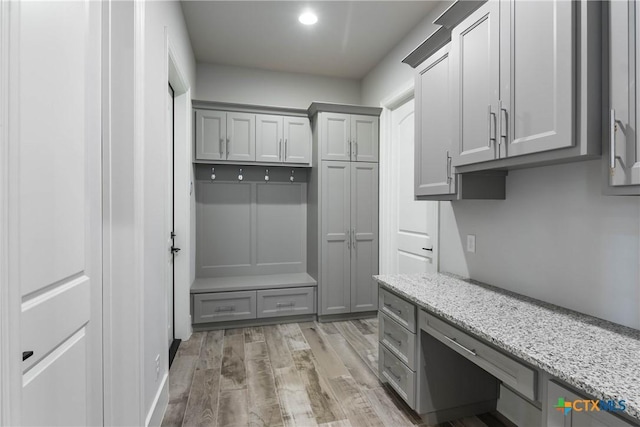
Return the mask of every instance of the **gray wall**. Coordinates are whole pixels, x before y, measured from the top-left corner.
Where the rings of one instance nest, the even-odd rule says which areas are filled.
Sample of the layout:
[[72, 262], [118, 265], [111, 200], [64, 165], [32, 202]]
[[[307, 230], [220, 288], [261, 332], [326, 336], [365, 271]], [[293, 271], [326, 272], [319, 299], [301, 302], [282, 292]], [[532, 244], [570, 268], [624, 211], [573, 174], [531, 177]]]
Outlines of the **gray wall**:
[[279, 72], [259, 69], [211, 64], [197, 63], [196, 91], [193, 99], [212, 101], [247, 104], [300, 108], [307, 109], [312, 101], [320, 101], [337, 103], [360, 104], [360, 81], [352, 79], [344, 79], [304, 74]]
[[[640, 328], [640, 279], [639, 275], [640, 253], [640, 197], [614, 197], [601, 195], [600, 160], [578, 163], [511, 171], [507, 179], [507, 199], [503, 201], [477, 201], [441, 202], [440, 223], [440, 270], [455, 273], [635, 328]], [[403, 57], [429, 35], [433, 28], [430, 23], [445, 5], [428, 16], [363, 79], [362, 100], [365, 105], [379, 106], [380, 102], [412, 79], [412, 68], [400, 62]], [[476, 234], [476, 254], [463, 252], [467, 234]]]

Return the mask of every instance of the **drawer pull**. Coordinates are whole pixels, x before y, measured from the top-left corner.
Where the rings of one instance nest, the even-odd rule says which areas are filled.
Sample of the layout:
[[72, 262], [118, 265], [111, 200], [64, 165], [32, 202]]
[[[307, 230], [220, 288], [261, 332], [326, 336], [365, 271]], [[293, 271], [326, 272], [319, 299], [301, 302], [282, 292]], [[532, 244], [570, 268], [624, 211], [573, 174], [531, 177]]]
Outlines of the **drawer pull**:
[[384, 303], [384, 306], [390, 310], [394, 312], [395, 312], [400, 315], [403, 312], [399, 309], [397, 309], [393, 307], [390, 303]]
[[214, 310], [217, 312], [226, 312], [235, 311], [235, 307], [233, 306], [220, 306], [222, 307], [218, 307]]
[[452, 343], [465, 351], [473, 355], [473, 356], [477, 356], [476, 350], [470, 349], [459, 343], [457, 341], [455, 338], [451, 338], [445, 335], [443, 335], [444, 337], [445, 338]]
[[291, 307], [295, 306], [295, 302], [293, 301], [289, 301], [291, 302], [280, 302], [276, 303], [276, 307]]
[[393, 372], [392, 367], [387, 365], [384, 365], [385, 370], [393, 377], [399, 382], [401, 381], [401, 377], [397, 375]]
[[402, 341], [395, 338], [391, 333], [387, 332], [385, 332], [384, 335], [388, 337], [390, 339], [395, 342], [399, 345], [402, 345]]

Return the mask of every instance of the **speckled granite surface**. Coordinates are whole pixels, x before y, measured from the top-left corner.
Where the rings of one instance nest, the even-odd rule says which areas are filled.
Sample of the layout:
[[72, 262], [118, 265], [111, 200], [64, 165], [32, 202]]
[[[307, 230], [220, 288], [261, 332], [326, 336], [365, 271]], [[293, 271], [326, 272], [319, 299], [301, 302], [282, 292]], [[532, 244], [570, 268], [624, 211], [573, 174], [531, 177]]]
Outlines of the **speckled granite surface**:
[[419, 306], [446, 319], [467, 331], [522, 359], [596, 398], [607, 400], [619, 399], [627, 402], [626, 414], [640, 421], [640, 331], [609, 322], [486, 285], [466, 281], [451, 275], [439, 274], [406, 274], [374, 276], [381, 285], [414, 302]]

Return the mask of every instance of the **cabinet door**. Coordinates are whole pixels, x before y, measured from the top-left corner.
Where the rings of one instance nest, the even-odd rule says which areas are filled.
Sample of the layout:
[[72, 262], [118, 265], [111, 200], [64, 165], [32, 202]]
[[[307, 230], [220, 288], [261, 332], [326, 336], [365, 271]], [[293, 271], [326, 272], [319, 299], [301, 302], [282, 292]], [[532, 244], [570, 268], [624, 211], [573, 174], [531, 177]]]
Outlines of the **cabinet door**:
[[495, 159], [497, 155], [496, 150], [496, 131], [499, 97], [499, 1], [490, 0], [467, 18], [452, 31], [451, 63], [452, 67], [453, 136], [455, 151], [452, 165], [466, 165]]
[[575, 2], [562, 0], [534, 1], [500, 1], [501, 13], [501, 67], [500, 71], [501, 81], [500, 140], [507, 143], [500, 146], [502, 158], [568, 147], [575, 145], [574, 119], [575, 74], [574, 70], [575, 42]]
[[227, 117], [227, 160], [240, 161], [255, 161], [255, 114], [239, 113], [228, 112]]
[[351, 312], [367, 311], [376, 310], [378, 303], [378, 285], [372, 276], [378, 273], [378, 165], [374, 163], [351, 163], [351, 238], [352, 243], [351, 258]]
[[199, 160], [222, 160], [226, 159], [226, 151], [225, 147], [226, 139], [226, 113], [220, 111], [202, 110], [195, 110], [195, 157]]
[[609, 144], [606, 150], [610, 171], [610, 185], [617, 186], [636, 185], [640, 184], [640, 140], [637, 136], [637, 124], [640, 120], [640, 109], [636, 108], [637, 86], [640, 82], [640, 67], [636, 67], [635, 63], [640, 47], [640, 43], [636, 43], [636, 27], [640, 18], [640, 10], [635, 1], [611, 1], [609, 5], [609, 38], [610, 42], [609, 51], [610, 94], [609, 131]]
[[351, 132], [351, 160], [363, 162], [378, 162], [379, 132], [379, 117], [356, 115], [351, 115], [350, 120]]
[[348, 161], [351, 160], [349, 138], [350, 140], [350, 116], [347, 114], [333, 113], [319, 113], [320, 117], [321, 135], [321, 144], [322, 160], [329, 160]]
[[415, 178], [415, 196], [422, 196], [455, 194], [455, 188], [451, 174], [451, 121], [452, 113], [451, 108], [450, 75], [450, 45], [447, 45], [433, 55], [416, 69], [415, 80]]
[[351, 202], [350, 185], [350, 162], [322, 162], [321, 171], [321, 202], [322, 274], [320, 286], [321, 299], [320, 310], [322, 315], [349, 313], [351, 292], [350, 285], [350, 206]]
[[282, 162], [283, 131], [283, 117], [274, 115], [256, 115], [256, 161], [261, 162]]
[[283, 158], [285, 163], [311, 164], [311, 132], [309, 119], [305, 117], [284, 117], [284, 137], [285, 141], [284, 148], [284, 154]]

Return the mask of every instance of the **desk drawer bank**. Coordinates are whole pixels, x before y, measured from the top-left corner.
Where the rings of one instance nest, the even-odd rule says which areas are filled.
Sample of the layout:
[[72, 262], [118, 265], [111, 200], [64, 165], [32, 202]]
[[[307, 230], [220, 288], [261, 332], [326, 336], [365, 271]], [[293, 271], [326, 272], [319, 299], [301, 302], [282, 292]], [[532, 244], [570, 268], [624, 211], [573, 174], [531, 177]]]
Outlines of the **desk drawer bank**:
[[640, 331], [562, 308], [490, 286], [469, 281], [445, 274], [374, 275], [379, 284], [379, 373], [381, 380], [388, 383], [406, 403], [428, 423], [433, 424], [497, 409], [516, 424], [555, 427], [607, 426], [618, 427], [640, 426]]

